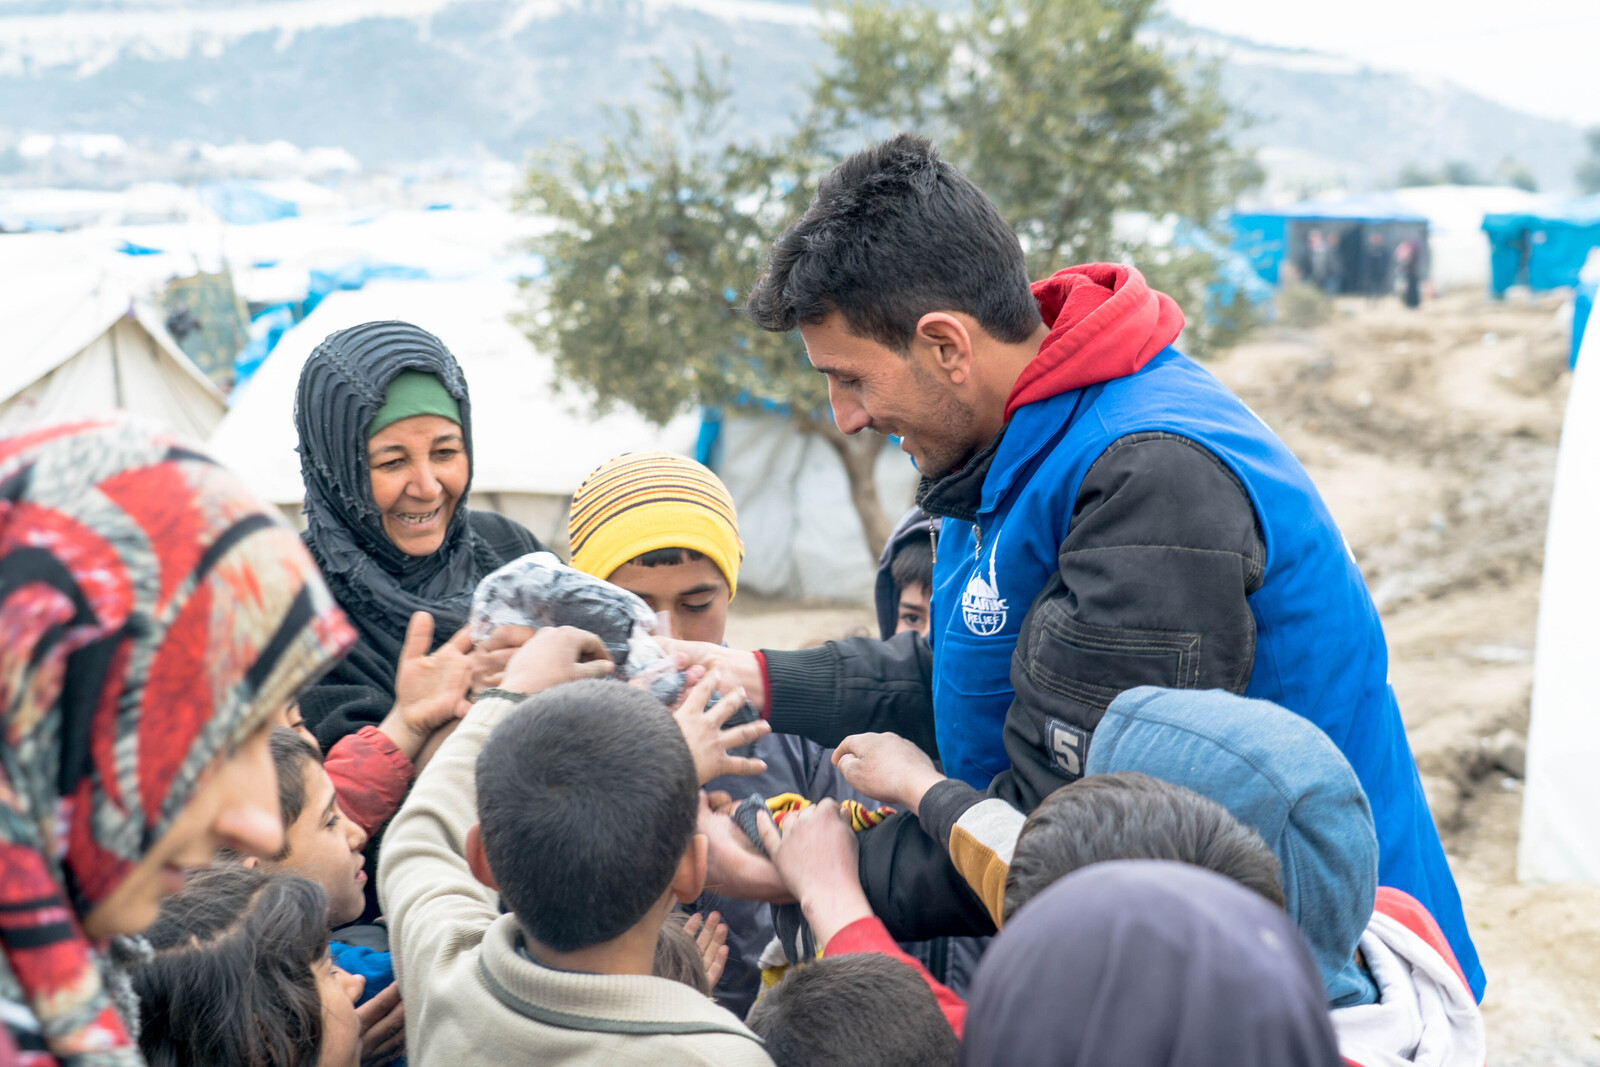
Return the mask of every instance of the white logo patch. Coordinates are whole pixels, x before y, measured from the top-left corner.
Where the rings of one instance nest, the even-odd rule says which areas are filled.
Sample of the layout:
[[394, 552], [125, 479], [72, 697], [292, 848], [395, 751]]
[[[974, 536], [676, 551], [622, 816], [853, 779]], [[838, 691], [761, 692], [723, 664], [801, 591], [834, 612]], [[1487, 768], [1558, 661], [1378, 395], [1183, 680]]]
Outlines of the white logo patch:
[[977, 636], [989, 636], [997, 633], [1005, 626], [1008, 609], [1007, 600], [999, 595], [996, 573], [995, 556], [999, 541], [998, 530], [990, 549], [989, 572], [987, 581], [977, 567], [962, 593], [962, 614], [968, 629]]

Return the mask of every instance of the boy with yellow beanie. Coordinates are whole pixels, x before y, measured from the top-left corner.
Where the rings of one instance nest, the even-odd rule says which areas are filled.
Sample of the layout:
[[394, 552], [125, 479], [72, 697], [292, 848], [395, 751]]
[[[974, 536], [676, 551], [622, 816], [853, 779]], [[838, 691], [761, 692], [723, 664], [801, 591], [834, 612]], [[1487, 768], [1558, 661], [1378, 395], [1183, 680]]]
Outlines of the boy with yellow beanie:
[[[606, 461], [588, 475], [573, 497], [568, 528], [573, 567], [640, 595], [653, 610], [670, 614], [675, 638], [721, 643], [743, 553], [733, 499], [719, 478], [705, 466], [671, 452], [628, 453]], [[831, 751], [795, 735], [769, 734], [739, 754], [763, 758], [768, 769], [760, 775], [722, 777], [707, 783], [706, 789], [726, 791], [737, 801], [755, 792], [769, 798], [792, 792], [814, 803], [826, 797], [872, 802], [850, 787], [828, 758]], [[694, 906], [698, 913], [720, 912], [729, 929], [727, 965], [714, 993], [718, 1002], [742, 1018], [760, 990], [760, 955], [775, 936], [768, 905], [729, 898], [708, 890]], [[750, 721], [758, 714], [748, 704], [728, 725]]]

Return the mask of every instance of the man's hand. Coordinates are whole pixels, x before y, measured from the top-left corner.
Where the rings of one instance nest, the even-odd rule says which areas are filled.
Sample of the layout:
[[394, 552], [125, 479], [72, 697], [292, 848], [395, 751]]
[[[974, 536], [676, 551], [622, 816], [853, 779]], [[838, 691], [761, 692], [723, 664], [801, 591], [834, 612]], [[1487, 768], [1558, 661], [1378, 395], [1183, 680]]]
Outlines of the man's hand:
[[502, 685], [506, 667], [515, 651], [528, 641], [536, 631], [529, 627], [507, 625], [496, 628], [482, 644], [474, 648], [472, 655], [472, 675], [470, 683], [471, 692], [475, 693]]
[[753, 652], [732, 649], [718, 644], [658, 638], [662, 646], [670, 652], [682, 656], [685, 664], [703, 666], [709, 671], [716, 671], [730, 688], [743, 688], [747, 700], [759, 710], [765, 708], [767, 699], [765, 680]]
[[735, 688], [708, 710], [706, 705], [721, 680], [716, 671], [710, 671], [688, 690], [673, 715], [691, 751], [700, 786], [723, 774], [750, 775], [765, 772], [766, 764], [763, 760], [729, 755], [728, 749], [752, 743], [770, 732], [770, 725], [761, 719], [724, 730], [722, 725], [745, 704], [744, 690]]
[[685, 921], [685, 931], [694, 938], [701, 955], [709, 985], [714, 989], [722, 977], [729, 954], [729, 950], [726, 944], [729, 928], [718, 911], [713, 911], [706, 917], [696, 912]]
[[731, 819], [731, 806], [721, 811], [714, 810], [703, 790], [700, 795], [700, 804], [697, 831], [707, 837], [708, 847], [707, 873], [705, 888], [734, 898], [778, 903], [791, 903], [795, 901], [771, 860], [757, 850], [747, 834]]
[[454, 719], [465, 710], [463, 699], [466, 693], [471, 667], [471, 638], [465, 628], [459, 631], [430, 655], [428, 651], [434, 632], [434, 621], [430, 613], [418, 611], [409, 621], [400, 656], [395, 682], [396, 703], [378, 727], [409, 759], [414, 760], [428, 739], [437, 728]]
[[615, 670], [607, 648], [597, 636], [576, 627], [545, 627], [515, 650], [507, 665], [501, 687], [514, 692], [532, 694], [567, 682], [605, 677]]
[[361, 1067], [374, 1067], [391, 1062], [405, 1053], [404, 1008], [397, 981], [355, 1009], [361, 1025]]
[[797, 898], [818, 944], [825, 947], [835, 934], [852, 923], [874, 915], [859, 881], [858, 846], [854, 833], [833, 799], [824, 799], [813, 805], [785, 816], [781, 832], [766, 812], [758, 812], [757, 823], [763, 845], [793, 896]]
[[862, 733], [845, 738], [834, 750], [831, 759], [853, 788], [881, 802], [902, 805], [914, 814], [928, 790], [947, 777], [934, 767], [932, 760], [915, 744], [893, 733]]

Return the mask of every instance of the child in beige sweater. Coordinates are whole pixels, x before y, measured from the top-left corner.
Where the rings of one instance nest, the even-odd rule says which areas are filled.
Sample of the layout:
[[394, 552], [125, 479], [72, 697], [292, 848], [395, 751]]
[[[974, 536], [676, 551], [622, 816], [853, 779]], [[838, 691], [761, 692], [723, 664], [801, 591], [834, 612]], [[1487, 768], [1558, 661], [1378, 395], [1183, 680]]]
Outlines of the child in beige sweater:
[[650, 975], [661, 926], [675, 901], [694, 901], [705, 879], [706, 841], [697, 831], [698, 783], [694, 758], [671, 714], [644, 691], [613, 681], [566, 681], [605, 674], [604, 647], [591, 635], [564, 628], [539, 631], [512, 659], [500, 691], [480, 699], [420, 776], [406, 804], [390, 825], [379, 869], [380, 896], [389, 920], [396, 974], [406, 1006], [407, 1051], [412, 1067], [502, 1067], [509, 1063], [634, 1065], [697, 1064], [770, 1066], [760, 1039], [728, 1012], [684, 984]]

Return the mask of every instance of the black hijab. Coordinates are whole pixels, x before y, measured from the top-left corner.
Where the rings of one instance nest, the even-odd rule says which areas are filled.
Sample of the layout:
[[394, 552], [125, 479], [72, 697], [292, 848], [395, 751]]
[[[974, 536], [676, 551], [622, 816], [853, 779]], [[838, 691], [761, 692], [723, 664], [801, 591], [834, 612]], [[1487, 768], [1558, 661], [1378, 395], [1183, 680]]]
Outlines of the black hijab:
[[1337, 1067], [1341, 1063], [1326, 1006], [1321, 978], [1293, 924], [1264, 900], [1225, 877], [1199, 867], [1164, 861], [1119, 861], [1092, 865], [1061, 879], [1022, 908], [986, 952], [972, 983], [961, 1064], [1019, 1067]]
[[[381, 320], [332, 333], [309, 357], [299, 379], [295, 409], [308, 527], [303, 536], [337, 598], [389, 661], [397, 660], [408, 620], [414, 611], [425, 610], [434, 615], [436, 645], [464, 626], [477, 582], [504, 562], [478, 534], [466, 501], [473, 462], [470, 405], [466, 381], [456, 360], [437, 337], [409, 323]], [[457, 402], [470, 474], [438, 550], [426, 556], [407, 555], [388, 538], [372, 496], [366, 429], [384, 401], [389, 381], [406, 369], [431, 373]]]

